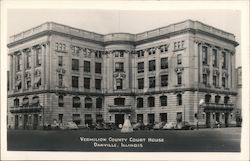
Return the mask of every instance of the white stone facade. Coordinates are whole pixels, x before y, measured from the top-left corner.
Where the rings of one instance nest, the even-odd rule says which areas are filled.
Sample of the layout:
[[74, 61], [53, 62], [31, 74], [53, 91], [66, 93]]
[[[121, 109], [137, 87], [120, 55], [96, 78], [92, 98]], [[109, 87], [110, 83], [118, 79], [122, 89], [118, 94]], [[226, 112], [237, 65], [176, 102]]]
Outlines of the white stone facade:
[[[201, 127], [210, 127], [216, 120], [227, 126], [235, 125], [236, 98], [237, 94], [235, 82], [235, 48], [238, 44], [235, 40], [234, 35], [209, 26], [197, 21], [189, 20], [175, 24], [138, 34], [117, 33], [104, 35], [73, 28], [52, 22], [48, 22], [30, 30], [11, 37], [8, 45], [10, 61], [8, 101], [8, 128], [14, 128], [37, 129], [57, 122], [61, 123], [73, 121], [81, 125], [95, 123], [99, 121], [118, 124], [123, 122], [124, 116], [129, 115], [132, 122], [142, 121], [146, 124], [164, 121], [171, 122], [186, 121], [195, 126], [197, 116]], [[198, 106], [201, 99], [205, 100], [205, 104]], [[142, 104], [137, 101], [142, 99]]]

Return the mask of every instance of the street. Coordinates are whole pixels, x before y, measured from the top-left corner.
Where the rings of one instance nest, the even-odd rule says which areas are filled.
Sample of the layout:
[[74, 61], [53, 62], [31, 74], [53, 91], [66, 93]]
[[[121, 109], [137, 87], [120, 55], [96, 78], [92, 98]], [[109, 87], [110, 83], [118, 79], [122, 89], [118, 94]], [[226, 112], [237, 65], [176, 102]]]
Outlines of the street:
[[169, 131], [171, 130], [139, 131], [135, 131], [132, 133], [122, 133], [118, 130], [103, 131], [79, 130], [68, 130], [60, 131], [53, 130], [49, 131], [31, 130], [8, 130], [7, 134], [8, 150], [15, 151], [77, 151], [90, 152], [94, 151], [103, 152], [240, 152], [240, 140], [241, 128], [220, 128], [218, 129], [210, 129], [188, 130], [177, 130]]

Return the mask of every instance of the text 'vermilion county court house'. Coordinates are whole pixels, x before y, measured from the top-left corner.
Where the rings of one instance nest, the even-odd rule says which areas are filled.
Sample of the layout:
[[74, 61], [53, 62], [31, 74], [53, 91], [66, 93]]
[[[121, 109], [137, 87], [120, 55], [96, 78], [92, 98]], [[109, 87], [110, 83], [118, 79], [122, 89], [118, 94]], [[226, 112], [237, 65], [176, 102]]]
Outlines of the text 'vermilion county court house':
[[56, 123], [63, 123], [72, 121], [79, 125], [89, 124], [98, 122], [113, 123], [117, 125], [123, 123], [125, 117], [130, 117], [131, 122], [143, 121], [144, 124], [155, 123], [162, 121], [173, 122], [186, 121], [193, 125], [198, 121], [200, 126], [209, 127], [217, 121], [226, 126], [232, 126], [236, 124], [236, 110], [237, 94], [236, 89], [235, 48], [238, 44], [234, 35], [197, 21], [187, 20], [182, 22], [137, 34], [121, 33], [114, 33], [103, 35], [51, 22], [47, 22], [41, 25], [11, 37], [8, 45], [9, 55], [8, 114], [8, 128], [36, 129]]

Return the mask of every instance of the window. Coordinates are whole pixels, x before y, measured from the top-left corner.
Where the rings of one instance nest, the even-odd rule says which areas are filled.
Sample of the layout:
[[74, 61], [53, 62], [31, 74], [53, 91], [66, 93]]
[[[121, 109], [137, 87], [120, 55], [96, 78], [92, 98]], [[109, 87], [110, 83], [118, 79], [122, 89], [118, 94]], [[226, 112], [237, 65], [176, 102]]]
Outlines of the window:
[[116, 89], [123, 89], [123, 80], [121, 79], [116, 79]]
[[61, 51], [65, 52], [66, 50], [66, 45], [61, 43], [56, 42], [55, 47], [57, 51]]
[[150, 60], [149, 63], [149, 71], [155, 71], [155, 60]]
[[182, 84], [182, 73], [177, 73], [177, 84], [180, 85]]
[[218, 86], [218, 82], [217, 84], [218, 80], [217, 82], [218, 78], [216, 75], [213, 75], [213, 86], [216, 87]]
[[202, 61], [203, 65], [207, 65], [208, 63], [208, 52], [207, 47], [203, 46], [202, 47]]
[[102, 98], [98, 97], [97, 99], [96, 97], [96, 108], [102, 108]]
[[79, 87], [78, 83], [78, 79], [80, 79], [76, 76], [72, 76], [72, 87], [74, 88], [78, 88]]
[[167, 113], [160, 113], [160, 121], [163, 122], [167, 122]]
[[63, 114], [58, 114], [58, 119], [60, 124], [61, 123], [62, 125], [63, 121]]
[[137, 66], [138, 73], [143, 73], [144, 71], [144, 62], [139, 62]]
[[182, 122], [182, 112], [177, 112], [177, 119], [176, 117], [177, 122]]
[[139, 80], [138, 78], [138, 89], [143, 89], [144, 87], [144, 78], [140, 78]]
[[101, 79], [95, 79], [95, 87], [97, 90], [101, 90]]
[[137, 51], [137, 57], [144, 57], [144, 53], [141, 49], [140, 51]]
[[95, 65], [95, 73], [101, 74], [102, 73], [101, 69], [102, 71], [101, 65], [103, 64], [99, 63], [96, 62]]
[[102, 123], [103, 122], [103, 118], [102, 114], [96, 114], [96, 123]]
[[168, 86], [168, 75], [161, 75], [161, 86], [163, 87]]
[[222, 87], [226, 88], [227, 86], [227, 77], [222, 77]]
[[137, 114], [137, 122], [143, 122], [143, 114]]
[[115, 72], [123, 72], [124, 70], [124, 64], [121, 62], [116, 62], [115, 65]]
[[90, 68], [90, 61], [84, 61], [84, 72], [90, 72], [91, 71]]
[[26, 69], [32, 68], [31, 67], [31, 57], [30, 52], [27, 52], [26, 63]]
[[19, 107], [19, 99], [17, 98], [15, 99], [14, 100], [14, 107]]
[[91, 114], [85, 114], [85, 124], [90, 125], [92, 125], [92, 118]]
[[155, 98], [151, 96], [149, 97], [148, 98], [148, 107], [154, 107], [155, 105]]
[[217, 67], [218, 65], [218, 61], [217, 50], [215, 49], [213, 49], [213, 56], [212, 54], [213, 62], [213, 67]]
[[89, 97], [85, 97], [85, 108], [92, 108], [92, 99]]
[[182, 56], [183, 55], [179, 54], [177, 56], [177, 64], [180, 65], [182, 64]]
[[[63, 56], [58, 56], [58, 66], [61, 66], [59, 67], [63, 66]], [[73, 61], [72, 62], [73, 64]], [[72, 66], [72, 68], [73, 68], [73, 67]]]
[[79, 60], [77, 59], [72, 59], [72, 70], [79, 71]]
[[59, 87], [63, 87], [63, 76], [64, 75], [60, 74], [58, 76], [59, 85], [58, 83]]
[[63, 107], [64, 105], [64, 96], [63, 95], [59, 95], [58, 100], [58, 105], [59, 107]]
[[155, 114], [148, 114], [148, 123], [150, 124], [154, 124], [155, 122]]
[[81, 104], [80, 99], [81, 98], [76, 96], [74, 97], [73, 98], [73, 108], [79, 108]]
[[30, 98], [27, 97], [23, 98], [23, 100], [22, 105], [27, 107], [29, 104], [29, 99]]
[[39, 97], [38, 96], [34, 96], [32, 99], [32, 104], [34, 105], [38, 105], [39, 103]]
[[227, 64], [226, 60], [227, 60], [226, 56], [226, 52], [222, 52], [222, 69], [227, 69]]
[[114, 98], [114, 105], [118, 105], [123, 106], [125, 105], [125, 98]]
[[177, 96], [177, 105], [182, 105], [182, 96], [183, 95], [179, 94]]
[[203, 84], [206, 85], [208, 84], [208, 78], [207, 74], [203, 74]]
[[20, 53], [18, 56], [17, 54], [17, 71], [20, 71], [22, 67], [22, 58]]
[[228, 104], [229, 102], [230, 97], [229, 96], [225, 96], [224, 99], [224, 104]]
[[84, 88], [86, 89], [90, 89], [90, 78], [84, 78]]
[[221, 96], [217, 95], [215, 97], [215, 102], [217, 105], [220, 101], [220, 97]]
[[211, 97], [211, 95], [207, 94], [205, 96], [205, 103], [210, 103]]
[[149, 88], [155, 88], [155, 77], [149, 77]]
[[41, 48], [39, 47], [35, 49], [35, 54], [36, 62], [36, 66], [40, 66], [41, 64], [41, 59], [42, 57], [41, 52]]
[[161, 106], [167, 106], [167, 96], [160, 96], [160, 102]]
[[26, 81], [26, 87], [27, 89], [31, 88], [31, 80], [29, 79], [27, 80]]
[[168, 67], [168, 58], [161, 58], [161, 69], [167, 69]]
[[73, 117], [72, 121], [77, 125], [79, 125], [81, 122], [80, 114], [73, 114], [72, 117]]
[[143, 108], [143, 98], [139, 97], [141, 98], [137, 98], [137, 108]]

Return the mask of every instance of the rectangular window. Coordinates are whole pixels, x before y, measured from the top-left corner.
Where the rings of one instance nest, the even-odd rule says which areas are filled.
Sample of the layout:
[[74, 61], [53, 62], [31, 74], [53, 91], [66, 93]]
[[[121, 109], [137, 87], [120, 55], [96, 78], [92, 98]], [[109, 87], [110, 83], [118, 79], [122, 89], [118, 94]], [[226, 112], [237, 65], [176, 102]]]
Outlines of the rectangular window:
[[72, 70], [79, 71], [79, 60], [77, 59], [72, 59]]
[[182, 64], [182, 56], [183, 55], [179, 54], [177, 56], [177, 63], [178, 65]]
[[17, 56], [17, 71], [20, 71], [22, 67], [22, 63], [21, 65], [22, 59], [21, 54], [20, 54], [18, 55]]
[[168, 75], [161, 75], [161, 86], [163, 87], [168, 86]]
[[207, 65], [208, 63], [208, 51], [207, 47], [203, 46], [202, 47], [202, 59], [203, 65]]
[[177, 122], [182, 122], [182, 112], [177, 112], [177, 119], [176, 117]]
[[225, 60], [227, 60], [226, 56], [226, 52], [222, 52], [222, 69], [227, 69], [227, 61]]
[[203, 74], [203, 84], [206, 85], [208, 84], [208, 78], [207, 74]]
[[36, 62], [36, 66], [40, 66], [41, 64], [42, 56], [41, 52], [41, 48], [36, 48], [35, 53]]
[[101, 90], [101, 79], [95, 79], [95, 87], [97, 90]]
[[102, 65], [101, 63], [97, 63], [96, 61], [95, 66], [95, 73], [101, 74], [102, 73], [101, 69], [102, 70], [101, 64]]
[[30, 52], [27, 52], [27, 56], [26, 59], [27, 57], [26, 62], [26, 69], [32, 68], [31, 67], [31, 57]]
[[90, 66], [90, 61], [84, 61], [84, 72], [90, 72], [91, 71]]
[[78, 88], [79, 87], [78, 83], [78, 79], [80, 79], [76, 76], [72, 76], [72, 87], [74, 88]]
[[64, 75], [60, 74], [58, 76], [59, 85], [58, 83], [59, 87], [61, 87], [63, 86], [63, 76]]
[[155, 60], [150, 60], [149, 63], [149, 71], [155, 71]]
[[144, 62], [139, 62], [137, 66], [138, 73], [143, 73], [144, 71]]
[[115, 98], [114, 101], [114, 105], [118, 105], [123, 106], [125, 105], [125, 98]]
[[[58, 66], [63, 66], [63, 56], [58, 56]], [[72, 62], [73, 64], [73, 61]]]
[[167, 57], [165, 58], [161, 58], [161, 69], [167, 69], [168, 67], [168, 58]]
[[124, 70], [124, 64], [121, 62], [116, 62], [115, 65], [115, 72], [123, 72]]
[[161, 122], [167, 122], [167, 113], [160, 113], [160, 118]]
[[61, 95], [58, 97], [58, 105], [59, 107], [63, 107], [64, 105], [64, 97], [65, 96]]
[[26, 83], [26, 87], [28, 90], [31, 86], [31, 80], [27, 80]]
[[90, 89], [90, 78], [84, 78], [84, 88], [86, 89]]
[[139, 80], [138, 78], [138, 89], [143, 89], [144, 87], [144, 78], [140, 78]]
[[177, 84], [180, 85], [182, 84], [182, 73], [177, 73]]
[[226, 87], [226, 78], [224, 77], [222, 77], [222, 87], [226, 88], [224, 87]]
[[149, 88], [155, 88], [155, 77], [149, 77]]
[[60, 124], [61, 123], [62, 125], [63, 121], [63, 114], [58, 114], [58, 119]]
[[213, 67], [217, 67], [218, 65], [218, 61], [217, 50], [215, 49], [213, 49], [213, 56], [212, 54], [213, 58]]
[[123, 89], [123, 80], [121, 79], [116, 79], [116, 89]]

